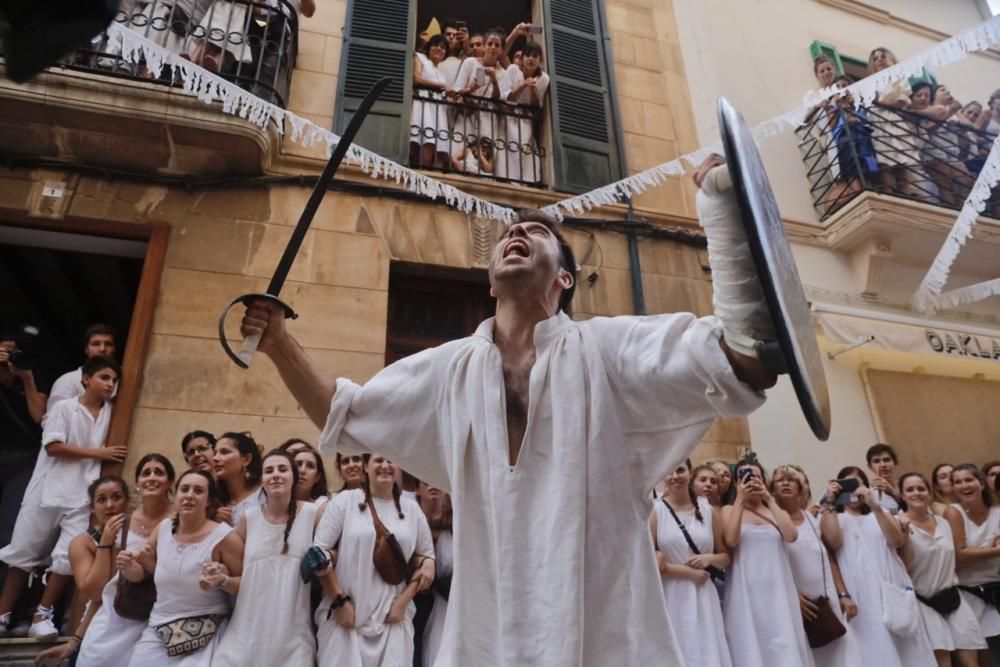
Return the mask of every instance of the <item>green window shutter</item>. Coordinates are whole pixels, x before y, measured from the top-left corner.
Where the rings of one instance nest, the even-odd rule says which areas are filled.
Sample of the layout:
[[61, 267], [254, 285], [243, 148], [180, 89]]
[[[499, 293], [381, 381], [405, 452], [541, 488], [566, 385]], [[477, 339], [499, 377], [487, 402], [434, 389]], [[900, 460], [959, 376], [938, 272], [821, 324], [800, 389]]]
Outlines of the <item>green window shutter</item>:
[[374, 106], [358, 134], [356, 143], [393, 160], [405, 163], [409, 131], [410, 87], [409, 83], [412, 77], [412, 54], [410, 43], [413, 32], [413, 14], [410, 0], [348, 0], [335, 112], [335, 132], [342, 132], [372, 84], [382, 76], [391, 76], [395, 80]]
[[568, 192], [584, 192], [621, 178], [621, 168], [611, 105], [610, 74], [607, 70], [609, 60], [605, 57], [598, 3], [604, 0], [552, 0], [545, 4], [545, 20], [548, 39], [553, 112], [552, 117], [555, 176], [554, 181], [556, 189]]

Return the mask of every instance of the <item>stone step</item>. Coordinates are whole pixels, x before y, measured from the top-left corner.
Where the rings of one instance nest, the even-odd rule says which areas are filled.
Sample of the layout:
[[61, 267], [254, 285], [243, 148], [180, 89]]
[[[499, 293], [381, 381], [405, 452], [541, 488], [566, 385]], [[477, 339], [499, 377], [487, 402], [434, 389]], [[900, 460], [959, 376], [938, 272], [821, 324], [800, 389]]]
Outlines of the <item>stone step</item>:
[[30, 667], [34, 665], [35, 655], [59, 642], [66, 641], [68, 637], [61, 637], [54, 640], [40, 640], [24, 638], [6, 638], [0, 639], [0, 667]]

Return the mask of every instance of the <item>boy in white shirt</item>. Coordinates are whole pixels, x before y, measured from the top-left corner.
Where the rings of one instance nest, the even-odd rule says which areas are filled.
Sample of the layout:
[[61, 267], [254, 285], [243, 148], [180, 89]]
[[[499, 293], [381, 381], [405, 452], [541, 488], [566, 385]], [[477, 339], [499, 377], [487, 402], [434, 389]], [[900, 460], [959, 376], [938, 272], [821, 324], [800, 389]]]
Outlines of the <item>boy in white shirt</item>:
[[[109, 325], [101, 323], [96, 323], [87, 328], [83, 336], [85, 358], [89, 359], [96, 356], [114, 357], [116, 352], [116, 337], [114, 329]], [[60, 400], [82, 396], [84, 392], [82, 381], [82, 366], [62, 375], [53, 384], [48, 399], [46, 411], [50, 411]]]
[[54, 405], [46, 416], [40, 452], [19, 513], [10, 544], [0, 551], [0, 559], [9, 566], [0, 599], [0, 637], [8, 631], [12, 611], [25, 587], [30, 571], [51, 561], [47, 585], [29, 631], [29, 637], [41, 639], [55, 637], [58, 632], [51, 619], [53, 606], [60, 599], [71, 576], [68, 549], [71, 540], [87, 530], [89, 524], [88, 485], [99, 476], [102, 462], [122, 462], [128, 452], [124, 446], [104, 446], [112, 411], [110, 401], [120, 376], [120, 367], [112, 357], [98, 356], [87, 360], [82, 368], [83, 396], [66, 399]]

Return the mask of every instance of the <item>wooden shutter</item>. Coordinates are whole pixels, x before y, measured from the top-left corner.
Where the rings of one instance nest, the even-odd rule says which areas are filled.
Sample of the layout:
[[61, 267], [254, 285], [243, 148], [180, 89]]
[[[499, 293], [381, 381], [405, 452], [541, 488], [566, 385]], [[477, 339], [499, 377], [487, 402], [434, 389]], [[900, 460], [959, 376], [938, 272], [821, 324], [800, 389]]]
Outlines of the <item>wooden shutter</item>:
[[569, 192], [584, 192], [621, 178], [621, 168], [613, 119], [610, 80], [597, 3], [604, 0], [551, 0], [545, 3], [545, 22], [548, 35], [550, 70], [552, 85], [554, 168], [556, 189]]
[[335, 111], [335, 132], [342, 132], [372, 84], [382, 76], [391, 76], [395, 80], [374, 106], [359, 133], [355, 143], [397, 161], [405, 162], [409, 130], [410, 82], [412, 75], [412, 56], [410, 43], [413, 32], [413, 14], [410, 0], [348, 0], [347, 14]]

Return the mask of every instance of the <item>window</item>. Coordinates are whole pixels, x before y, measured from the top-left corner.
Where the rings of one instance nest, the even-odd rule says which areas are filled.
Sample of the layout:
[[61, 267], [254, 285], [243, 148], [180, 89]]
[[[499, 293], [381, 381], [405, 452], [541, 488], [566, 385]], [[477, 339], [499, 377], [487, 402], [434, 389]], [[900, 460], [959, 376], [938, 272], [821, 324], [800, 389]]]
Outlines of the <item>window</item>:
[[[821, 55], [825, 55], [834, 61], [838, 75], [845, 74], [856, 82], [868, 76], [868, 65], [867, 58], [856, 58], [840, 53], [834, 45], [815, 41], [810, 46], [810, 52], [813, 59]], [[920, 77], [909, 77], [911, 86], [921, 81], [925, 81], [937, 86], [937, 78], [929, 71], [924, 69]]]
[[[494, 3], [472, 3], [449, 0], [349, 0], [335, 114], [335, 130], [342, 131], [372, 82], [385, 75], [396, 79], [365, 122], [357, 142], [396, 161], [426, 168], [465, 173], [535, 186], [550, 185], [561, 191], [583, 192], [621, 177], [615, 129], [612, 125], [610, 56], [605, 51], [599, 0], [510, 0]], [[440, 31], [444, 16], [463, 17], [473, 31], [499, 22], [508, 32], [519, 20], [530, 19], [543, 30], [532, 38], [544, 47], [542, 66], [551, 84], [539, 110], [528, 104], [506, 104], [491, 97], [484, 102], [471, 95], [458, 101], [414, 86], [414, 62], [423, 64], [415, 55], [418, 33]], [[412, 117], [431, 118], [430, 122], [411, 123]]]
[[496, 301], [490, 296], [487, 274], [485, 270], [456, 270], [399, 262], [390, 267], [386, 349], [386, 364], [431, 347], [472, 334], [480, 323], [494, 314]]

